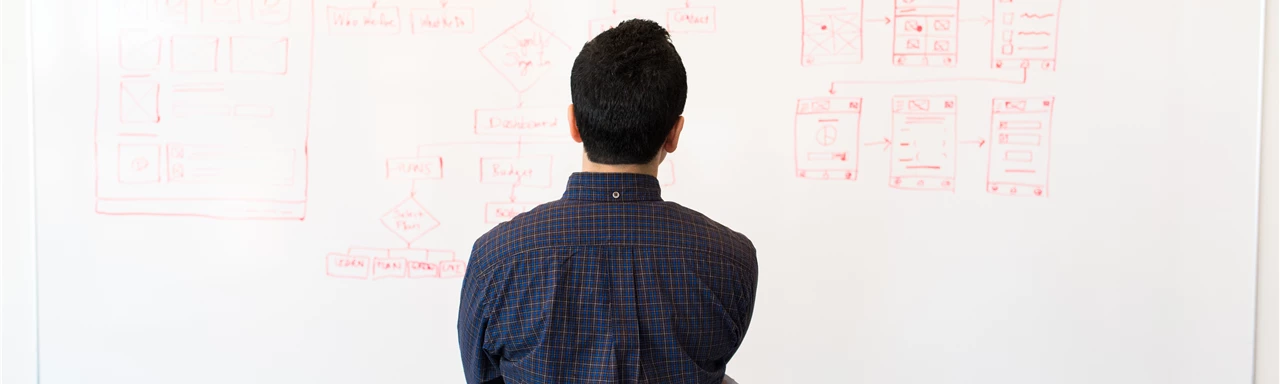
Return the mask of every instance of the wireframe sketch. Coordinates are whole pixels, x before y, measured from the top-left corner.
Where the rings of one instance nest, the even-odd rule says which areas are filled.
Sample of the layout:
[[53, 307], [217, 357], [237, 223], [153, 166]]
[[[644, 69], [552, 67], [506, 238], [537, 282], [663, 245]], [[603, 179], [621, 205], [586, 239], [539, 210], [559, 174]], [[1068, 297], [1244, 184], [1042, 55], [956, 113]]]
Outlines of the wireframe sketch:
[[1050, 157], [1050, 134], [1055, 99], [1051, 97], [993, 99], [991, 118], [991, 145], [989, 155], [987, 179], [987, 192], [998, 195], [1044, 197], [1048, 196]]
[[956, 65], [958, 51], [959, 7], [958, 0], [894, 0], [894, 34], [893, 63], [899, 66], [939, 66], [952, 67]]
[[103, 215], [189, 216], [226, 219], [302, 220], [306, 214], [308, 175], [307, 144], [311, 90], [310, 71], [312, 27], [309, 19], [295, 16], [311, 14], [310, 2], [281, 0], [225, 1], [149, 1], [119, 0], [100, 7], [98, 39], [98, 105], [94, 131], [95, 149], [95, 211]]
[[801, 62], [803, 66], [835, 64], [854, 64], [861, 63], [863, 59], [863, 25], [862, 0], [845, 1], [839, 0], [801, 0], [802, 16], [802, 49]]
[[799, 100], [797, 104], [794, 131], [796, 176], [802, 178], [828, 180], [856, 180], [858, 172], [860, 121], [862, 111], [861, 98], [817, 98]]
[[1060, 0], [994, 0], [992, 31], [991, 67], [999, 69], [1018, 68], [1032, 68], [1052, 71], [1056, 69], [1059, 23]]
[[890, 176], [890, 187], [912, 190], [939, 190], [954, 191], [956, 167], [956, 120], [957, 108], [955, 96], [924, 95], [920, 96], [897, 96], [892, 99], [893, 121]]

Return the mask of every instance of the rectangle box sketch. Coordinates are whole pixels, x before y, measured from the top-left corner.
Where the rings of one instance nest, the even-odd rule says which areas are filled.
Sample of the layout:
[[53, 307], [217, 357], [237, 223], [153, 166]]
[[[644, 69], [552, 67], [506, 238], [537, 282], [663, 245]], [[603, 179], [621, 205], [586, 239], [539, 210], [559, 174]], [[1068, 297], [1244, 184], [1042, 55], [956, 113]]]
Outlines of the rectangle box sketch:
[[801, 45], [802, 49], [801, 62], [802, 66], [837, 64], [854, 64], [861, 63], [863, 59], [863, 0], [844, 1], [840, 0], [802, 0], [802, 36]]
[[1060, 0], [994, 0], [992, 11], [992, 24], [991, 67], [999, 69], [1028, 69], [1055, 70], [1058, 41]]
[[[226, 219], [302, 220], [306, 215], [308, 176], [307, 146], [311, 84], [309, 75], [312, 31], [311, 19], [295, 16], [312, 14], [310, 1], [214, 2], [162, 1], [145, 6], [100, 6], [98, 27], [97, 114], [95, 121], [95, 211], [100, 214], [127, 215], [186, 216]], [[343, 266], [354, 269], [355, 261]]]
[[794, 131], [796, 176], [801, 178], [831, 180], [856, 180], [858, 172], [860, 121], [862, 109], [862, 98], [816, 98], [797, 100]]
[[918, 190], [944, 190], [953, 191], [956, 171], [956, 141], [957, 109], [955, 96], [899, 96], [892, 99], [893, 122], [891, 144], [890, 186], [894, 188]]
[[986, 188], [989, 193], [1010, 196], [1048, 197], [1050, 150], [1050, 135], [1055, 98], [1050, 97], [1030, 98], [993, 98], [991, 118], [991, 137]]

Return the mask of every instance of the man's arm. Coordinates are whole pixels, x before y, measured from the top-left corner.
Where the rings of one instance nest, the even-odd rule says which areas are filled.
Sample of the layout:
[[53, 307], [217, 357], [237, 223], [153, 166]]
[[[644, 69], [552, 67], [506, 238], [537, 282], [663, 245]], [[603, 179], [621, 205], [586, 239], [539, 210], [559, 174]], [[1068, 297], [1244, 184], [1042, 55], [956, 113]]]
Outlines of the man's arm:
[[745, 275], [739, 282], [744, 293], [740, 296], [744, 300], [738, 305], [741, 309], [740, 330], [741, 333], [739, 337], [738, 344], [740, 347], [744, 340], [751, 323], [753, 317], [755, 306], [756, 296], [758, 285], [758, 265], [755, 246], [750, 244]]
[[478, 240], [473, 246], [469, 263], [464, 276], [457, 322], [458, 339], [466, 382], [470, 384], [486, 384], [503, 382], [495, 360], [484, 347], [488, 323], [487, 294], [489, 283], [481, 255], [480, 243]]

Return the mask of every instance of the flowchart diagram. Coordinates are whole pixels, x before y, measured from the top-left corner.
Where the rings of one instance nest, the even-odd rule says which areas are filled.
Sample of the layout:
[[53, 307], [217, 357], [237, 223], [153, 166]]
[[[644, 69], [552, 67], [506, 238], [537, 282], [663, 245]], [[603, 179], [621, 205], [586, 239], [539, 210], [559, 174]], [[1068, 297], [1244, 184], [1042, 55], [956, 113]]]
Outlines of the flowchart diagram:
[[[551, 155], [523, 153], [521, 141], [527, 136], [563, 136], [567, 131], [564, 107], [536, 107], [524, 105], [523, 94], [536, 85], [552, 67], [564, 65], [570, 49], [567, 43], [534, 20], [534, 13], [531, 7], [522, 19], [518, 20], [480, 47], [478, 52], [497, 74], [503, 77], [517, 95], [517, 103], [510, 107], [475, 110], [473, 130], [477, 137], [515, 138], [512, 152], [479, 157], [479, 184], [509, 184], [511, 193], [506, 201], [484, 203], [484, 219], [487, 224], [501, 222], [533, 207], [536, 203], [518, 201], [516, 190], [523, 185], [550, 188]], [[420, 153], [413, 157], [387, 159], [385, 171], [388, 179], [408, 180], [411, 185], [408, 196], [382, 216], [383, 224], [407, 243], [405, 248], [372, 248], [371, 254], [365, 254], [370, 248], [351, 248], [345, 253], [330, 253], [327, 258], [329, 277], [368, 279], [431, 277], [436, 278], [460, 278], [465, 272], [465, 263], [458, 261], [453, 250], [413, 249], [413, 242], [442, 225], [417, 196], [418, 184], [444, 181], [447, 167], [465, 161], [455, 156]], [[454, 145], [474, 145], [472, 153], [505, 146], [503, 141], [488, 142], [479, 141]], [[394, 13], [383, 12], [382, 20], [398, 20]], [[439, 255], [439, 260], [433, 260], [432, 255]]]
[[[976, 16], [966, 17], [957, 0], [894, 0], [891, 15], [874, 25], [893, 26], [891, 52], [881, 52], [899, 71], [890, 76], [878, 73], [875, 79], [833, 81], [827, 85], [829, 96], [801, 98], [796, 103], [794, 128], [795, 176], [802, 179], [858, 181], [862, 155], [887, 157], [889, 165], [887, 185], [893, 189], [956, 192], [960, 148], [984, 148], [988, 151], [985, 190], [994, 195], [1048, 197], [1052, 118], [1056, 100], [1051, 96], [1014, 96], [989, 98], [981, 102], [971, 102], [962, 94], [896, 94], [884, 96], [891, 108], [884, 110], [867, 110], [867, 95], [847, 96], [849, 92], [875, 85], [917, 85], [966, 83], [1026, 86], [1030, 75], [1056, 72], [1060, 0], [994, 0]], [[863, 30], [878, 18], [866, 17], [861, 2], [802, 0], [802, 67], [830, 65], [865, 66]], [[990, 35], [990, 54], [979, 73], [961, 66], [976, 55], [961, 52], [959, 36], [983, 29]], [[960, 134], [959, 112], [963, 108], [985, 108], [990, 124], [983, 137], [971, 140]], [[876, 135], [865, 135], [864, 121], [868, 113], [889, 114], [889, 133], [876, 141]], [[964, 52], [972, 52], [982, 47], [965, 47]]]
[[[387, 158], [385, 174], [388, 181], [408, 181], [409, 194], [381, 217], [382, 224], [405, 242], [405, 247], [354, 247], [327, 255], [327, 273], [332, 277], [376, 280], [392, 278], [460, 278], [467, 268], [453, 250], [416, 248], [415, 243], [431, 231], [450, 224], [440, 222], [428, 209], [434, 202], [420, 197], [419, 190], [438, 184], [452, 183], [460, 188], [502, 191], [500, 198], [486, 200], [476, 193], [475, 220], [494, 226], [549, 201], [522, 196], [522, 191], [556, 188], [554, 175], [570, 172], [573, 167], [557, 167], [557, 163], [579, 161], [579, 146], [568, 140], [567, 105], [548, 105], [526, 104], [524, 96], [555, 68], [568, 68], [575, 53], [568, 43], [538, 21], [531, 7], [521, 19], [515, 21], [481, 46], [477, 52], [498, 76], [504, 79], [517, 101], [512, 105], [473, 109], [471, 130], [474, 140], [420, 145], [415, 156]], [[664, 186], [674, 184], [674, 164], [668, 159], [661, 173]], [[396, 20], [395, 13], [387, 11], [379, 20]], [[458, 15], [473, 15], [468, 11], [456, 11]]]

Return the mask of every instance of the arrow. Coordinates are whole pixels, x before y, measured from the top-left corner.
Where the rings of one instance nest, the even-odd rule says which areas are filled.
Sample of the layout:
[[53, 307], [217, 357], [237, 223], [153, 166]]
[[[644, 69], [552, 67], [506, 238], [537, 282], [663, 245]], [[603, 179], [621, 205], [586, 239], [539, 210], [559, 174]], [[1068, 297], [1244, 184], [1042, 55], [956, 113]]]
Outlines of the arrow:
[[882, 18], [870, 18], [863, 20], [866, 22], [879, 22], [883, 20], [883, 24], [887, 25], [892, 22], [891, 21], [891, 17], [886, 16]]
[[882, 138], [882, 140], [878, 141], [863, 143], [864, 146], [869, 146], [882, 145], [885, 147], [881, 150], [886, 150], [892, 145], [892, 141], [887, 138]]
[[687, 8], [691, 7], [690, 0], [686, 0], [685, 3], [685, 7]]
[[618, 11], [617, 6], [617, 0], [612, 0], [612, 14], [615, 15], [616, 15]]
[[516, 182], [516, 183], [512, 185], [511, 191], [509, 197], [509, 201], [513, 203], [517, 201], [516, 193], [516, 189], [519, 185], [519, 181]]
[[532, 6], [532, 0], [528, 0], [527, 8], [526, 13], [526, 18], [532, 21], [534, 14]]
[[985, 139], [980, 137], [976, 140], [962, 141], [959, 142], [962, 144], [977, 144], [980, 149], [985, 143]]
[[448, 1], [449, 0], [440, 0], [441, 7], [443, 8], [447, 7]]
[[[523, 92], [518, 92], [518, 98], [517, 107], [520, 108], [523, 106]], [[532, 13], [529, 13], [530, 17], [532, 17]]]
[[984, 16], [983, 17], [969, 18], [964, 18], [959, 20], [962, 22], [972, 22], [981, 21], [985, 24], [983, 25], [987, 25], [991, 24], [992, 20], [991, 18]]
[[409, 195], [412, 198], [416, 196], [416, 181], [418, 180], [414, 179], [416, 180], [411, 180], [411, 190]]
[[835, 85], [834, 81], [830, 86], [828, 92], [833, 95], [836, 94]]

